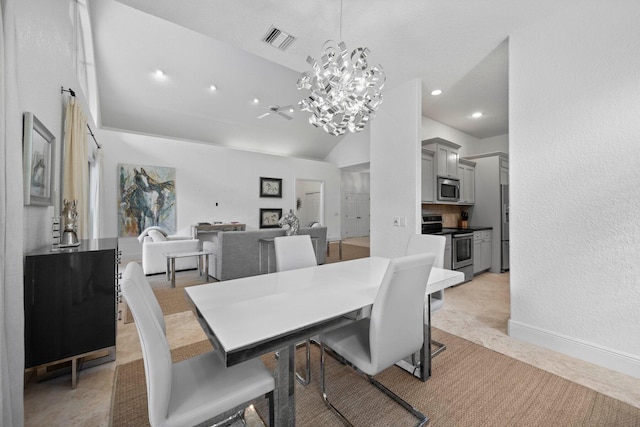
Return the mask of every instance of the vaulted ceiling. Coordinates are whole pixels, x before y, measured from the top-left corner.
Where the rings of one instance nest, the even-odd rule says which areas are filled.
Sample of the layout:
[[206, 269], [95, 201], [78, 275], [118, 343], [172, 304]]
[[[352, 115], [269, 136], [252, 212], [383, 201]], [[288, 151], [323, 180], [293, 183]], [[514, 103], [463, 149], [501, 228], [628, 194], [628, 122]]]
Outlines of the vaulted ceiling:
[[[275, 114], [258, 119], [272, 105], [296, 105], [306, 94], [295, 87], [299, 74], [311, 68], [306, 62], [307, 55], [319, 59], [324, 41], [342, 39], [350, 49], [365, 46], [370, 49], [369, 63], [382, 65], [387, 76], [386, 90], [412, 79], [421, 79], [423, 88], [422, 114], [475, 137], [484, 138], [508, 133], [508, 37], [513, 31], [551, 13], [558, 8], [577, 4], [579, 0], [489, 0], [485, 1], [409, 0], [398, 2], [379, 0], [273, 0], [251, 1], [191, 0], [187, 2], [168, 0], [96, 0], [89, 3], [92, 22], [99, 96], [100, 124], [104, 127], [262, 152], [322, 160], [340, 140], [308, 124], [308, 112], [294, 111], [292, 121]], [[296, 37], [285, 51], [261, 41], [272, 26]], [[470, 117], [473, 111], [482, 111], [485, 115], [478, 120]], [[444, 92], [437, 97], [429, 94], [435, 88]], [[166, 74], [162, 78], [154, 74], [158, 68]]]

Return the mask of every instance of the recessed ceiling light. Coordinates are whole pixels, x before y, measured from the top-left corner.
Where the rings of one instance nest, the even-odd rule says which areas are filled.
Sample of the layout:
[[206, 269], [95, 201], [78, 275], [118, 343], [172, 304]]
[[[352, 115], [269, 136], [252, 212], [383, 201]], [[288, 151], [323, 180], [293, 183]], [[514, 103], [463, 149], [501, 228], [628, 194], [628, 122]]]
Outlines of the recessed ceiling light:
[[165, 75], [164, 71], [160, 69], [156, 69], [154, 74], [155, 74], [156, 77], [164, 77]]
[[291, 113], [294, 113], [294, 108], [293, 107], [289, 109], [290, 114]]
[[474, 112], [472, 115], [473, 118], [479, 118], [483, 116], [483, 113], [481, 112]]
[[253, 101], [254, 104], [258, 104], [260, 102], [258, 98], [254, 98]]
[[215, 91], [217, 90], [217, 86], [212, 84], [212, 85], [209, 86], [209, 88], [211, 91]]
[[438, 89], [434, 89], [436, 90], [431, 91], [431, 95], [433, 96], [437, 96], [441, 94], [442, 94], [442, 90]]

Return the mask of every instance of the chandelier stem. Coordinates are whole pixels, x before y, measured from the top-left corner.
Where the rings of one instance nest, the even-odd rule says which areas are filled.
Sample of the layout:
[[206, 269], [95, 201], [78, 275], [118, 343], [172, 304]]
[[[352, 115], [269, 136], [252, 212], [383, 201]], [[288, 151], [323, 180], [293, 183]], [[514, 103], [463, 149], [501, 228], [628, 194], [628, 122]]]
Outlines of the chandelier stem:
[[339, 41], [343, 41], [342, 36], [342, 27], [343, 9], [343, 0], [340, 0], [340, 35]]

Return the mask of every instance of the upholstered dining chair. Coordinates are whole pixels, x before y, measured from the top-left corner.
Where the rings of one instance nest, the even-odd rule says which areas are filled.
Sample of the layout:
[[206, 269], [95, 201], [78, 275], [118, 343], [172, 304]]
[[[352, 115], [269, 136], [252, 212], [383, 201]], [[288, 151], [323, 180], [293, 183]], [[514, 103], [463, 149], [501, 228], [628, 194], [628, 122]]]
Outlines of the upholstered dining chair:
[[[281, 236], [274, 238], [274, 246], [276, 262], [276, 271], [280, 272], [313, 266], [317, 265], [316, 255], [309, 235], [294, 235], [292, 236]], [[308, 385], [310, 381], [310, 339], [305, 341], [306, 349], [306, 357], [305, 378], [296, 371], [296, 379], [302, 385]]]
[[274, 415], [273, 391], [275, 384], [273, 376], [258, 358], [227, 368], [213, 351], [173, 364], [164, 330], [164, 322], [160, 308], [140, 266], [136, 263], [129, 263], [123, 275], [122, 290], [125, 299], [134, 317], [142, 349], [147, 386], [149, 423], [153, 427], [159, 426], [170, 427], [194, 426], [213, 419], [225, 418], [225, 422], [242, 415], [245, 404], [250, 401], [265, 396], [269, 401], [270, 425], [273, 425]]
[[[432, 253], [436, 256], [433, 267], [444, 268], [444, 256], [446, 240], [445, 236], [425, 234], [414, 234], [410, 236], [404, 255], [409, 255], [421, 253]], [[442, 308], [444, 301], [444, 290], [440, 290], [431, 294], [430, 299], [431, 314]], [[431, 354], [432, 358], [446, 349], [446, 345], [437, 341], [432, 339], [431, 342], [436, 348]], [[430, 319], [426, 304], [425, 306], [425, 319]]]
[[418, 427], [429, 421], [426, 416], [372, 377], [422, 348], [424, 337], [423, 330], [424, 298], [427, 282], [424, 278], [428, 277], [436, 256], [432, 254], [417, 254], [391, 259], [373, 304], [370, 316], [320, 335], [321, 349], [321, 392], [326, 405], [347, 423], [351, 424], [329, 400], [326, 390], [325, 377], [325, 347], [328, 347], [352, 366], [366, 375], [371, 383], [398, 403], [418, 419]]
[[281, 236], [274, 238], [274, 244], [276, 263], [276, 271], [285, 271], [308, 267], [317, 265], [317, 261], [310, 235]]

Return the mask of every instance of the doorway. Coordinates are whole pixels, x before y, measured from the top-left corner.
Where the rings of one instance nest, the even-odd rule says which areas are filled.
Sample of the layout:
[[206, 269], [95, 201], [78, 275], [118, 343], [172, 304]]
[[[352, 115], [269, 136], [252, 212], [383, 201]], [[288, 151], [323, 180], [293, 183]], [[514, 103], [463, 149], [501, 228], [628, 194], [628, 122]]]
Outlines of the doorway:
[[345, 193], [345, 231], [344, 238], [350, 238], [368, 236], [370, 235], [370, 195], [362, 193]]
[[304, 179], [296, 179], [296, 213], [301, 227], [307, 227], [315, 223], [325, 225], [324, 220], [324, 181]]

